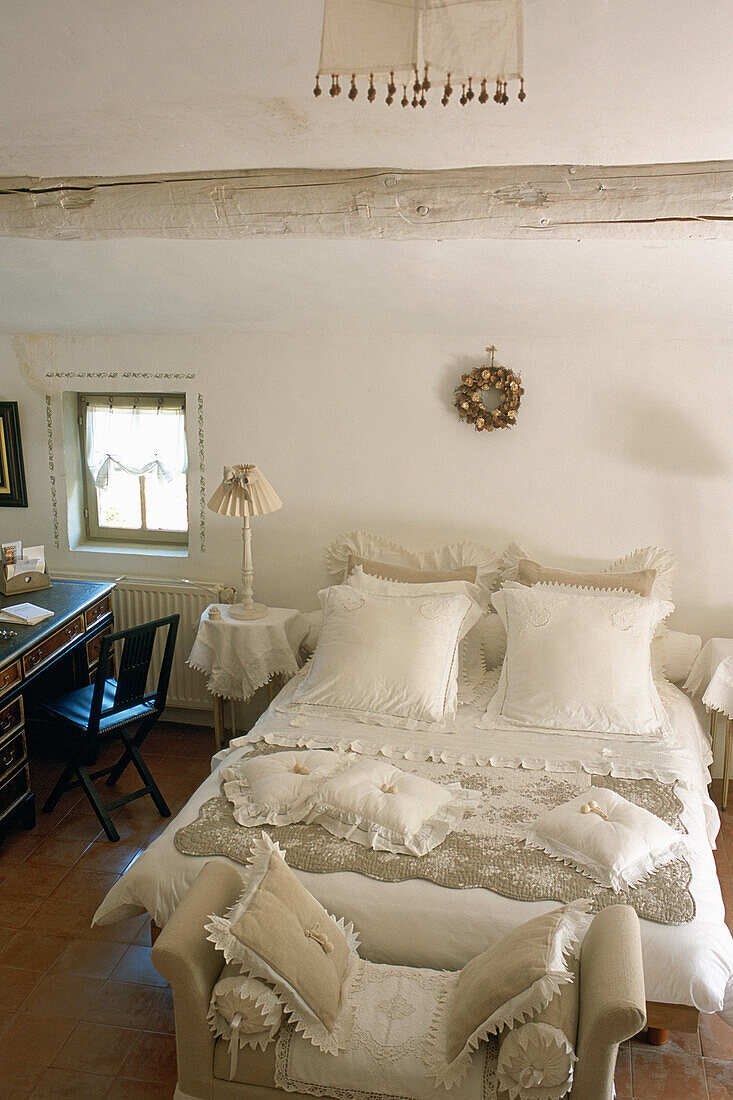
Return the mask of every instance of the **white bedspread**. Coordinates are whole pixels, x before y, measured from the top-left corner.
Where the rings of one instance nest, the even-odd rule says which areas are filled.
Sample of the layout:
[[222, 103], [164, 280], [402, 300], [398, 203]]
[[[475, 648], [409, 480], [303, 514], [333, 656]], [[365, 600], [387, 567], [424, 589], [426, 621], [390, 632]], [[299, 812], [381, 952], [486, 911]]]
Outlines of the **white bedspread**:
[[[709, 743], [690, 701], [678, 689], [665, 685], [663, 697], [675, 735], [670, 744], [574, 737], [553, 733], [519, 735], [476, 728], [482, 713], [470, 707], [460, 707], [456, 733], [447, 734], [409, 733], [330, 719], [291, 722], [275, 707], [294, 690], [297, 680], [291, 681], [250, 733], [214, 758], [215, 769], [158, 839], [132, 865], [110, 891], [95, 915], [94, 923], [106, 924], [146, 910], [163, 926], [207, 860], [180, 854], [173, 843], [176, 830], [197, 818], [201, 804], [219, 793], [218, 767], [245, 754], [256, 740], [313, 746], [344, 746], [367, 754], [424, 758], [428, 754], [454, 762], [484, 762], [559, 771], [581, 764], [588, 772], [635, 778], [677, 779], [684, 810], [682, 819], [697, 849], [690, 859], [696, 919], [682, 926], [667, 926], [641, 921], [647, 1000], [693, 1005], [705, 1012], [720, 1012], [733, 1026], [733, 939], [724, 921], [724, 909], [712, 851], [719, 824], [717, 810], [707, 795]], [[297, 872], [307, 887], [329, 911], [352, 921], [360, 934], [363, 953], [373, 961], [436, 969], [457, 969], [511, 928], [554, 906], [554, 902], [519, 902], [483, 889], [451, 890], [420, 879], [390, 884], [352, 873], [317, 874]]]

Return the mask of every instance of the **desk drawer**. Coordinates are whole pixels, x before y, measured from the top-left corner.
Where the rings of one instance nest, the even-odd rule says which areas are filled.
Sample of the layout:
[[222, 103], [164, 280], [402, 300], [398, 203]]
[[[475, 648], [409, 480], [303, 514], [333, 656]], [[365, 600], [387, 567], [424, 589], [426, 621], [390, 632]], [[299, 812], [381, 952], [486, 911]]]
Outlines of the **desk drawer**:
[[24, 731], [21, 730], [0, 746], [0, 785], [9, 774], [17, 769], [26, 759], [26, 744]]
[[0, 745], [5, 735], [23, 724], [23, 701], [20, 695], [14, 702], [5, 707], [0, 710]]
[[0, 671], [0, 696], [4, 694], [20, 681], [22, 677], [21, 662], [18, 660]]
[[44, 641], [27, 653], [23, 658], [23, 671], [27, 675], [35, 671], [71, 642], [84, 634], [84, 617], [80, 615], [70, 623], [50, 636]]
[[26, 765], [0, 785], [0, 817], [15, 806], [30, 790], [30, 778], [28, 766]]
[[103, 629], [99, 634], [92, 638], [86, 643], [87, 657], [87, 661], [90, 671], [96, 666], [99, 660], [103, 638], [107, 635], [111, 634], [113, 629], [111, 623], [107, 628]]
[[87, 631], [93, 625], [111, 614], [111, 601], [109, 596], [106, 597], [94, 605], [85, 612], [85, 623]]

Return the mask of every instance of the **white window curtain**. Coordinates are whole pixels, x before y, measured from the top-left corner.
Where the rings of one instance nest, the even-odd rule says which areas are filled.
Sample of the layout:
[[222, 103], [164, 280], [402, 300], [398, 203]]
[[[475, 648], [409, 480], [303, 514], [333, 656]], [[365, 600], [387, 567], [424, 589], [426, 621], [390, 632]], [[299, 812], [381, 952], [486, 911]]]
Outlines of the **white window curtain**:
[[122, 404], [102, 398], [98, 402], [88, 401], [86, 420], [86, 461], [96, 487], [102, 489], [107, 488], [111, 467], [136, 476], [156, 475], [161, 482], [169, 482], [177, 475], [187, 470], [187, 454], [184, 411], [182, 405], [143, 403]]

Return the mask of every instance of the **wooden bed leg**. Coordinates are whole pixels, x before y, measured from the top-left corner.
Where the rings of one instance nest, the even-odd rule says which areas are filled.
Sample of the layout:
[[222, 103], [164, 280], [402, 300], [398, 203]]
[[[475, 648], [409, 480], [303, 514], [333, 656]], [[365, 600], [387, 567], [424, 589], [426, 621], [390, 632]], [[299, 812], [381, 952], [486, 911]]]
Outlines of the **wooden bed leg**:
[[646, 1041], [651, 1045], [658, 1046], [665, 1045], [669, 1040], [669, 1029], [649, 1027], [646, 1030]]
[[151, 947], [154, 945], [162, 929], [153, 921], [151, 919], [150, 930], [150, 935]]

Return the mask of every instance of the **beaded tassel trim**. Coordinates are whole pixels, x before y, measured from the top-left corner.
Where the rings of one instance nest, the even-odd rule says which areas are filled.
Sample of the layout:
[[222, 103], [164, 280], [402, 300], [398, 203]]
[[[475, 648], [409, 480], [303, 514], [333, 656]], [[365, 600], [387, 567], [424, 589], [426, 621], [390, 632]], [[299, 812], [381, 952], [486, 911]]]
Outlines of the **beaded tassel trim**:
[[[461, 83], [462, 93], [458, 100], [463, 107], [475, 100], [483, 106], [491, 100], [498, 105], [506, 106], [509, 102], [508, 82], [500, 77], [496, 78], [494, 95], [490, 95], [486, 88], [491, 78], [469, 76], [466, 81]], [[403, 95], [399, 102], [403, 108], [408, 106], [424, 108], [427, 104], [427, 96], [432, 84], [428, 76], [428, 67], [426, 64], [422, 79], [416, 67], [413, 85], [402, 84]], [[389, 107], [394, 103], [397, 91], [393, 71], [386, 86], [385, 102]], [[440, 102], [444, 107], [448, 105], [454, 90], [451, 81], [451, 74], [447, 73]], [[335, 98], [341, 94], [340, 74], [334, 72], [330, 77], [331, 82], [329, 92], [330, 98]], [[369, 103], [374, 103], [377, 97], [377, 92], [374, 80], [374, 73], [369, 74], [366, 97]], [[359, 95], [356, 73], [351, 73], [348, 99], [353, 102]], [[525, 82], [523, 77], [519, 77], [519, 89], [516, 98], [523, 103], [526, 99]], [[317, 98], [323, 94], [318, 75], [312, 93]], [[474, 85], [480, 86], [480, 91], [477, 95]]]

